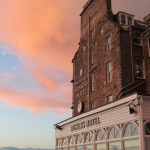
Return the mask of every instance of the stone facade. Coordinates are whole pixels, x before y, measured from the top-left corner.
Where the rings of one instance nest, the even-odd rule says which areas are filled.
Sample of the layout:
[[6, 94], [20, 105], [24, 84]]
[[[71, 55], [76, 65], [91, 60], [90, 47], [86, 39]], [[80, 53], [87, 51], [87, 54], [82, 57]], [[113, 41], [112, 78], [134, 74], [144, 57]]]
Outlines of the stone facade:
[[[150, 51], [148, 45], [149, 44], [147, 39], [150, 35], [148, 17], [146, 17], [146, 21], [140, 22], [142, 21], [135, 20], [133, 15], [124, 12], [120, 12], [116, 15], [112, 13], [111, 8], [111, 0], [89, 0], [84, 7], [81, 16], [81, 32], [79, 46], [78, 50], [75, 55], [72, 61], [73, 63], [73, 107], [72, 105], [73, 112], [73, 116], [76, 116], [80, 114], [105, 105], [114, 101], [118, 100], [122, 97], [130, 93], [137, 92], [140, 94], [150, 94]], [[82, 104], [82, 106], [78, 106], [79, 100]], [[79, 112], [78, 107], [82, 107]]]

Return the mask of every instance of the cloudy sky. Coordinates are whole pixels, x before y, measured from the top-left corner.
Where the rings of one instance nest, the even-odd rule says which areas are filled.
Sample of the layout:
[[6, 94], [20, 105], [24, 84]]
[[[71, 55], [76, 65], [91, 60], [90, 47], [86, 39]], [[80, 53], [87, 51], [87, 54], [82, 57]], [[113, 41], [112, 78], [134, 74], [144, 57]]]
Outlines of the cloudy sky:
[[[6, 146], [27, 147], [54, 148], [54, 131], [53, 124], [71, 116], [71, 109], [70, 111], [72, 92], [72, 86], [70, 82], [72, 78], [72, 67], [71, 60], [78, 47], [80, 27], [80, 19], [79, 15], [83, 6], [87, 0], [0, 0], [0, 79], [0, 121], [1, 119], [0, 128], [0, 147]], [[124, 11], [135, 15], [136, 19], [142, 20], [143, 17], [149, 13], [150, 0], [112, 0], [113, 12]]]

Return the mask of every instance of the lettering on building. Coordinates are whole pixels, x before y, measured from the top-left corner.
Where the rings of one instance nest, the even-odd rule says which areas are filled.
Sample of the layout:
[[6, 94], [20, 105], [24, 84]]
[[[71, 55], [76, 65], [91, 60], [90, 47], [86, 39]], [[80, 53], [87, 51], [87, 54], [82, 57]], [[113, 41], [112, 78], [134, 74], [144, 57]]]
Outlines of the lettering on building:
[[100, 123], [100, 119], [101, 118], [98, 117], [88, 120], [75, 124], [71, 126], [71, 131], [73, 131], [85, 128], [85, 127], [89, 127], [100, 124], [101, 122]]

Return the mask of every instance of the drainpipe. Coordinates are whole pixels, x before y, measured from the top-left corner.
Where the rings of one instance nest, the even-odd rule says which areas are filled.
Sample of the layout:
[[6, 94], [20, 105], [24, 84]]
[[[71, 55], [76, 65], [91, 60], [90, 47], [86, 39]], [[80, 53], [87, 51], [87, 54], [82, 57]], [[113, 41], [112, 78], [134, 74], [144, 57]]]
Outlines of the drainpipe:
[[90, 108], [90, 86], [89, 88], [90, 82], [90, 18], [89, 16], [88, 23], [88, 111]]
[[119, 92], [116, 97], [117, 100], [119, 96], [120, 98], [119, 94], [120, 95], [122, 91], [123, 90], [128, 87], [132, 85], [132, 83], [133, 85], [135, 81], [134, 76], [134, 72], [133, 59], [133, 47], [132, 43], [133, 45], [132, 36], [132, 28], [133, 27], [129, 26], [130, 33], [130, 37], [131, 49], [131, 58], [132, 72], [132, 82], [129, 84], [123, 87]]

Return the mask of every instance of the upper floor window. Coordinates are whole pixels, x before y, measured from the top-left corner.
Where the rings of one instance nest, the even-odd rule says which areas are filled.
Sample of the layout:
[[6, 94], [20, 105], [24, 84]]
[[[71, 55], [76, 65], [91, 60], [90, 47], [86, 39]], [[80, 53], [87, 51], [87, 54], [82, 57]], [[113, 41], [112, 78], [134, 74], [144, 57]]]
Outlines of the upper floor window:
[[121, 24], [126, 24], [126, 17], [123, 13], [121, 16]]
[[137, 31], [134, 31], [134, 43], [137, 44], [141, 45], [142, 43], [141, 36], [141, 32]]
[[94, 102], [91, 102], [90, 105], [91, 110], [95, 108], [95, 106]]
[[147, 40], [148, 42], [148, 48], [149, 58], [150, 56], [150, 38], [149, 36]]
[[106, 66], [106, 81], [107, 83], [112, 81], [112, 62], [111, 61], [107, 63]]
[[108, 96], [107, 97], [107, 102], [109, 103], [113, 101], [113, 97], [114, 96], [110, 95]]
[[128, 25], [132, 25], [132, 17], [129, 16], [127, 17]]
[[133, 19], [134, 16], [133, 15], [122, 12], [119, 12], [118, 18], [119, 20], [120, 25], [134, 25], [134, 17]]
[[144, 74], [143, 65], [143, 59], [141, 58], [136, 58], [135, 61], [135, 76], [138, 78], [144, 78]]
[[92, 73], [91, 76], [91, 91], [95, 90], [94, 89], [95, 82], [94, 79], [95, 81], [94, 73]]
[[109, 34], [106, 38], [106, 47], [107, 51], [111, 50], [112, 48], [112, 44], [111, 46], [112, 42], [111, 37]]
[[83, 70], [81, 68], [80, 70], [80, 76], [84, 75], [83, 74]]

